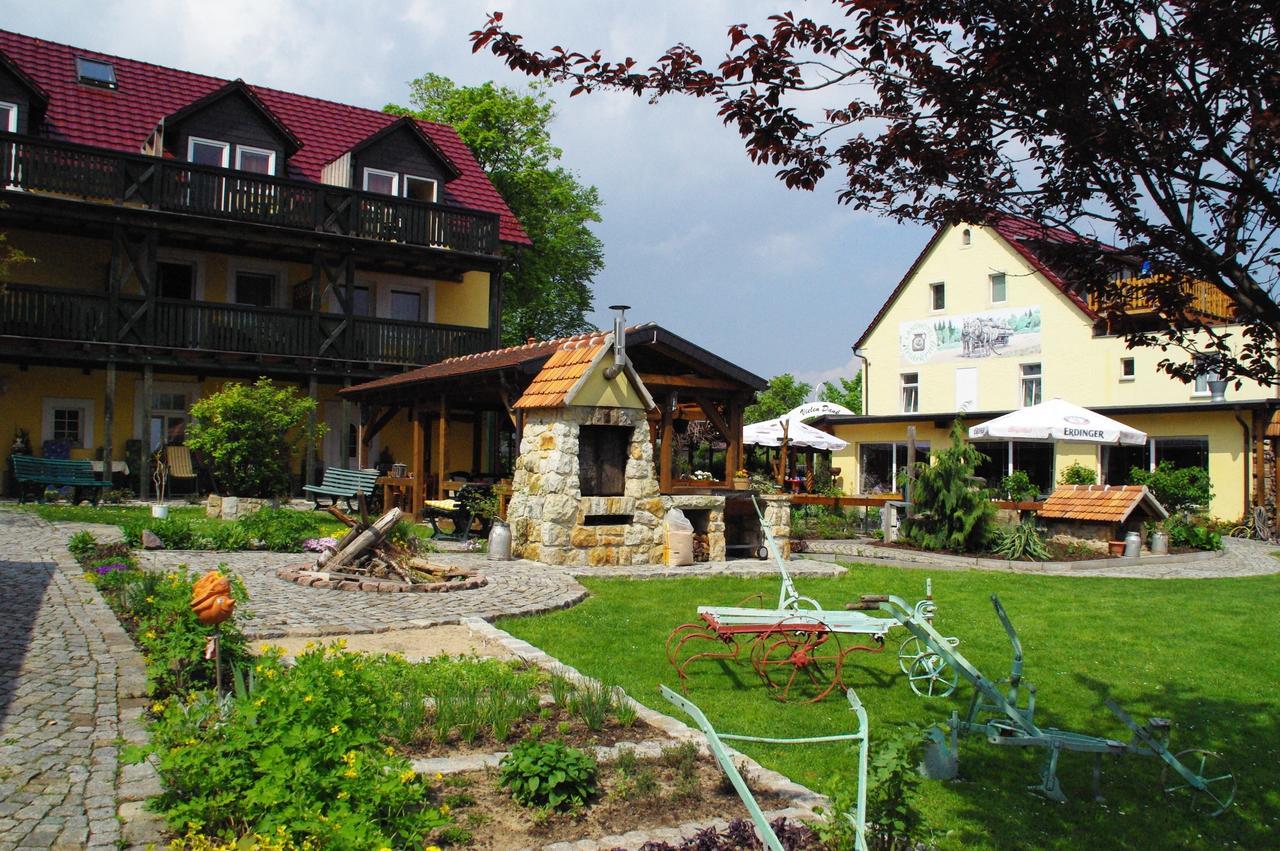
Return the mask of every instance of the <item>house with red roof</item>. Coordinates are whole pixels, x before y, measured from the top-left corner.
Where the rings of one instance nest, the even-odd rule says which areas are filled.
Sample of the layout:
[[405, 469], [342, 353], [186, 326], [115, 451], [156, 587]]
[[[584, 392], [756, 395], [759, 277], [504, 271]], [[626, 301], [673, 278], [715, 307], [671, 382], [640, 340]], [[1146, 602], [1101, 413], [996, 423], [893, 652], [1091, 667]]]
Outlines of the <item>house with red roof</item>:
[[[492, 348], [499, 342], [503, 248], [529, 244], [528, 236], [453, 128], [0, 31], [0, 222], [9, 244], [35, 260], [8, 267], [0, 300], [0, 434], [25, 430], [37, 454], [45, 447], [79, 458], [109, 459], [119, 472], [127, 466], [145, 493], [149, 477], [137, 475], [143, 455], [181, 439], [190, 405], [226, 382], [266, 376], [297, 385], [317, 399], [329, 434], [298, 471], [300, 481], [311, 481], [324, 466], [354, 466], [359, 409], [337, 392], [342, 388]], [[492, 472], [499, 453], [493, 418], [458, 410], [453, 419], [445, 468]], [[366, 450], [369, 461], [407, 460], [410, 437], [406, 423], [389, 423]]]
[[[1127, 348], [1122, 333], [1132, 328], [1155, 330], [1159, 321], [1146, 298], [1141, 260], [1118, 248], [1010, 216], [985, 226], [962, 224], [939, 228], [853, 346], [862, 363], [864, 410], [855, 416], [829, 415], [819, 421], [850, 445], [833, 457], [846, 493], [865, 497], [900, 493], [910, 431], [915, 435], [917, 459], [949, 444], [950, 425], [958, 417], [968, 427], [1055, 396], [1099, 412], [1149, 434], [1144, 447], [1022, 441], [986, 441], [977, 445], [990, 459], [979, 472], [993, 488], [1014, 471], [1024, 471], [1041, 494], [1051, 493], [1065, 468], [1077, 463], [1094, 472], [1099, 484], [1130, 485], [1133, 467], [1150, 470], [1162, 462], [1207, 468], [1215, 494], [1209, 511], [1223, 519], [1236, 519], [1254, 504], [1276, 505], [1275, 442], [1280, 431], [1272, 421], [1277, 402], [1275, 391], [1246, 381], [1218, 393], [1211, 363], [1202, 363], [1195, 381], [1187, 384], [1166, 374], [1157, 366], [1162, 359], [1187, 357], [1174, 349]], [[1188, 281], [1186, 316], [1228, 335], [1239, 333], [1231, 300], [1209, 284]], [[1102, 304], [1083, 283], [1094, 274], [1113, 282], [1115, 304]]]

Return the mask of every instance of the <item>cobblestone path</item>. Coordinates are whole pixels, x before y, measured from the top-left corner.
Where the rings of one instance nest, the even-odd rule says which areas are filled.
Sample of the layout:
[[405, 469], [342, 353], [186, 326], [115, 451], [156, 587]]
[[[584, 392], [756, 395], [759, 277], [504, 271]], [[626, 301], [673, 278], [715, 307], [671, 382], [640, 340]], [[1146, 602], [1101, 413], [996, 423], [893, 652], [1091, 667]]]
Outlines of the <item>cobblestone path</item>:
[[145, 684], [142, 661], [95, 589], [87, 585], [65, 550], [65, 534], [31, 515], [0, 510], [0, 700], [0, 848], [78, 849], [83, 848], [116, 848], [122, 839], [116, 792], [121, 700], [140, 699]]

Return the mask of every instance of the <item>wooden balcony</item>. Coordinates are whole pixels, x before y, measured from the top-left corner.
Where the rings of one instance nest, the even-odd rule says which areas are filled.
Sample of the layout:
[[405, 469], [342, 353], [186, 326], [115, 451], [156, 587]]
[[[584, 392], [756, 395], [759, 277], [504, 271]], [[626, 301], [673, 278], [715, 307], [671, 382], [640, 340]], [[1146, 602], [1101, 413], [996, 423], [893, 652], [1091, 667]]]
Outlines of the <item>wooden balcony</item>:
[[185, 163], [181, 161], [113, 151], [9, 133], [0, 133], [0, 186], [9, 191], [49, 195], [95, 203], [142, 208], [222, 220], [355, 237], [387, 243], [399, 243], [491, 257], [498, 254], [498, 215], [315, 183]]
[[489, 329], [364, 317], [347, 318], [340, 314], [261, 308], [235, 304], [165, 299], [147, 300], [139, 296], [120, 296], [113, 302], [107, 294], [9, 283], [0, 297], [0, 337], [68, 343], [112, 345], [127, 348], [156, 348], [176, 353], [256, 355], [279, 358], [366, 364], [385, 368], [432, 363], [450, 357], [491, 349]]
[[[1182, 285], [1188, 292], [1188, 313], [1199, 318], [1231, 323], [1236, 320], [1235, 306], [1231, 299], [1217, 287], [1205, 281], [1185, 278]], [[1155, 314], [1153, 304], [1146, 291], [1150, 286], [1165, 286], [1170, 280], [1170, 276], [1164, 274], [1126, 280], [1119, 283], [1121, 291], [1119, 308], [1128, 315], [1137, 317]], [[1089, 302], [1091, 309], [1102, 312], [1104, 303], [1095, 295], [1090, 295]]]

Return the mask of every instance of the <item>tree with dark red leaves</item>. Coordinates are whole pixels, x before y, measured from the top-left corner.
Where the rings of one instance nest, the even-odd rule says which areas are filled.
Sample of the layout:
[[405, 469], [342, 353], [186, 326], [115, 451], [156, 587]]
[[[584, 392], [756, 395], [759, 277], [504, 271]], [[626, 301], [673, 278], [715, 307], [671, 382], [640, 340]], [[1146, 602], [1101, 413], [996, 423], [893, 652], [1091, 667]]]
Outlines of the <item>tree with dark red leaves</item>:
[[[987, 223], [1012, 214], [1081, 238], [1059, 241], [1058, 259], [1135, 345], [1175, 346], [1211, 358], [1225, 374], [1279, 384], [1280, 308], [1273, 297], [1280, 282], [1280, 51], [1275, 0], [1065, 0], [831, 0], [825, 21], [780, 10], [760, 32], [743, 23], [728, 27], [728, 53], [711, 66], [693, 48], [679, 43], [649, 65], [554, 47], [546, 53], [528, 49], [497, 12], [471, 37], [474, 51], [488, 49], [516, 71], [573, 83], [573, 95], [607, 87], [655, 99], [675, 94], [706, 98], [742, 137], [751, 160], [776, 166], [788, 187], [810, 190], [833, 171], [842, 202], [909, 221]], [[1124, 292], [1116, 280], [1116, 261], [1148, 271], [1142, 291], [1162, 321], [1140, 326], [1122, 324]], [[1192, 282], [1207, 282], [1231, 297], [1243, 334], [1209, 321], [1195, 309]], [[1164, 369], [1186, 378], [1195, 368], [1185, 356], [1163, 362]]]

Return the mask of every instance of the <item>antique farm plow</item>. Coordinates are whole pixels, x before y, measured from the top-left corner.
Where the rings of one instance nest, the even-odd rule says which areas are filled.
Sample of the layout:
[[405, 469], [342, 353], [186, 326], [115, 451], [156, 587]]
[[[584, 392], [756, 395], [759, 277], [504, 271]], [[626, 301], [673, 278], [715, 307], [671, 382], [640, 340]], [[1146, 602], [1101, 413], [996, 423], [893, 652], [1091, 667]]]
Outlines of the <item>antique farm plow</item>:
[[[687, 666], [698, 660], [734, 661], [745, 658], [778, 699], [786, 701], [797, 682], [806, 683], [818, 692], [808, 702], [816, 702], [844, 686], [841, 675], [847, 657], [853, 652], [882, 652], [888, 632], [899, 627], [898, 621], [855, 609], [876, 609], [885, 596], [865, 596], [848, 611], [824, 610], [817, 601], [798, 592], [774, 538], [757, 505], [756, 509], [766, 541], [781, 578], [776, 608], [701, 606], [697, 610], [699, 620], [677, 626], [668, 636], [665, 647], [667, 658], [683, 683], [687, 681]], [[906, 638], [899, 650], [899, 663], [905, 673], [926, 650], [914, 636]], [[916, 604], [913, 613], [920, 620], [931, 623], [936, 610], [928, 582], [925, 599]], [[861, 636], [867, 643], [857, 643], [851, 636]]]
[[851, 708], [858, 718], [858, 729], [855, 733], [803, 738], [774, 738], [718, 733], [697, 705], [662, 684], [660, 690], [665, 699], [692, 717], [707, 739], [709, 747], [746, 807], [761, 838], [771, 851], [783, 851], [783, 846], [742, 777], [723, 742], [727, 740], [789, 745], [846, 742], [858, 742], [858, 779], [855, 812], [842, 814], [853, 824], [855, 832], [855, 846], [858, 851], [867, 851], [865, 818], [868, 759], [868, 722], [865, 709], [853, 689], [847, 689], [845, 693]]
[[1064, 750], [1096, 754], [1093, 778], [1094, 796], [1100, 799], [1101, 761], [1104, 754], [1119, 756], [1129, 754], [1156, 757], [1164, 762], [1160, 784], [1167, 795], [1185, 799], [1193, 812], [1214, 817], [1230, 807], [1236, 792], [1236, 778], [1224, 759], [1215, 752], [1193, 747], [1176, 753], [1169, 750], [1170, 720], [1156, 717], [1140, 725], [1109, 698], [1104, 703], [1133, 734], [1127, 742], [1098, 736], [1038, 726], [1034, 720], [1036, 688], [1023, 678], [1023, 650], [1016, 631], [996, 595], [991, 596], [995, 610], [1012, 644], [1013, 658], [1009, 679], [999, 682], [988, 679], [900, 598], [891, 597], [880, 606], [928, 648], [910, 664], [909, 675], [912, 686], [936, 682], [953, 685], [961, 676], [976, 688], [965, 716], [953, 711], [948, 733], [937, 727], [929, 729], [924, 772], [935, 779], [954, 779], [958, 770], [958, 737], [962, 734], [981, 735], [994, 745], [1043, 748], [1049, 751], [1037, 785], [1028, 787], [1058, 802], [1066, 800], [1056, 773], [1059, 757]]

